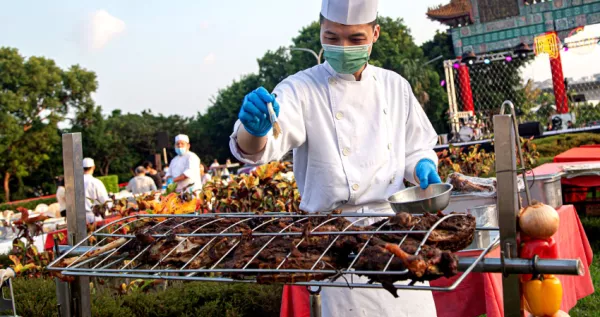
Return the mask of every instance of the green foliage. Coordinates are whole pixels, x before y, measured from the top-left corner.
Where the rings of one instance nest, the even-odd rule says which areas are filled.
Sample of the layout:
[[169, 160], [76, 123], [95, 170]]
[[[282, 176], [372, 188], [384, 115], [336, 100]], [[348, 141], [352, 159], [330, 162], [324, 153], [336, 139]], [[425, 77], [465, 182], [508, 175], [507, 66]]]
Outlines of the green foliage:
[[[175, 282], [164, 291], [160, 290], [146, 292], [136, 291], [121, 295], [107, 286], [95, 286], [91, 298], [92, 305], [91, 310], [94, 317], [123, 316], [155, 317], [162, 316], [256, 316], [278, 316], [281, 303], [281, 287], [259, 285], [191, 282], [187, 283]], [[18, 278], [13, 280], [17, 313], [21, 316], [57, 316], [56, 296], [54, 279], [32, 279]]]
[[108, 193], [117, 193], [119, 192], [119, 188], [118, 183], [119, 185], [119, 179], [117, 175], [109, 175], [105, 176], [101, 176], [97, 177], [105, 186]]
[[22, 207], [30, 210], [34, 210], [37, 205], [41, 204], [45, 204], [49, 205], [57, 202], [56, 198], [52, 196], [52, 198], [34, 200], [21, 203], [14, 203], [12, 204], [8, 203], [0, 204], [0, 211], [8, 210], [12, 210], [15, 211], [18, 207]]
[[15, 299], [15, 303], [17, 315], [24, 316], [54, 317], [58, 315], [56, 295], [56, 290], [54, 280], [46, 278], [17, 278], [12, 280]]
[[[97, 106], [88, 106], [76, 116], [72, 132], [82, 132], [84, 156], [94, 158], [97, 166], [97, 172], [102, 175], [115, 174], [121, 179], [127, 180], [133, 176], [132, 170], [146, 160], [153, 160], [153, 153], [161, 153], [163, 149], [156, 149], [156, 132], [167, 132], [170, 141], [176, 134], [186, 133], [189, 119], [176, 115], [166, 116], [153, 114], [148, 110], [138, 114], [123, 114], [118, 110], [113, 111], [109, 116], [105, 117], [101, 114], [101, 108]], [[172, 154], [169, 149], [167, 154]]]
[[537, 149], [542, 157], [553, 157], [572, 148], [578, 147], [582, 145], [591, 144], [600, 144], [600, 134], [588, 133], [578, 133], [576, 134], [565, 134], [536, 139], [535, 138], [532, 142], [537, 145]]
[[196, 119], [189, 124], [188, 133], [191, 143], [191, 149], [200, 156], [201, 160], [205, 162], [210, 162], [212, 158], [217, 158], [222, 161], [231, 157], [230, 151], [228, 146], [229, 138], [233, 130], [233, 127], [238, 115], [239, 109], [245, 95], [260, 86], [264, 85], [257, 75], [248, 75], [238, 81], [234, 81], [232, 85], [225, 89], [220, 90], [216, 98], [212, 100], [212, 105], [204, 115], [198, 115]]
[[445, 73], [443, 65], [443, 60], [450, 60], [455, 58], [454, 49], [452, 41], [452, 36], [446, 32], [441, 32], [436, 30], [436, 34], [435, 34], [433, 39], [428, 41], [424, 43], [421, 47], [424, 53], [428, 60], [431, 60], [439, 56], [443, 56], [442, 60], [434, 63], [433, 67], [438, 74], [440, 78], [445, 78]]
[[5, 181], [4, 192], [6, 201], [10, 201], [11, 179], [17, 179], [20, 197], [24, 195], [24, 188], [22, 178], [29, 175], [50, 159], [50, 155], [58, 144], [60, 140], [57, 130], [57, 124], [64, 119], [69, 110], [77, 110], [82, 104], [91, 100], [91, 95], [97, 88], [96, 75], [76, 65], [66, 71], [59, 68], [53, 60], [42, 57], [33, 56], [26, 59], [16, 49], [3, 47], [0, 50], [0, 129], [4, 137], [0, 139], [0, 172]]

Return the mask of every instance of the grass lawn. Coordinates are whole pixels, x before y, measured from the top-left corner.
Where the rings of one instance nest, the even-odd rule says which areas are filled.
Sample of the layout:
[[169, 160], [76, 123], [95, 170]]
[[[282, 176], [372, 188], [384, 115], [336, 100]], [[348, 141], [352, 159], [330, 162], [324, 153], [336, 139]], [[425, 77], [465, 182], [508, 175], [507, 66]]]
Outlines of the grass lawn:
[[570, 316], [577, 317], [600, 316], [600, 293], [597, 291], [600, 290], [600, 259], [597, 254], [600, 250], [600, 217], [581, 217], [581, 220], [591, 245], [592, 245], [594, 256], [593, 264], [590, 268], [592, 279], [594, 283], [595, 293], [579, 301], [577, 305], [570, 311]]

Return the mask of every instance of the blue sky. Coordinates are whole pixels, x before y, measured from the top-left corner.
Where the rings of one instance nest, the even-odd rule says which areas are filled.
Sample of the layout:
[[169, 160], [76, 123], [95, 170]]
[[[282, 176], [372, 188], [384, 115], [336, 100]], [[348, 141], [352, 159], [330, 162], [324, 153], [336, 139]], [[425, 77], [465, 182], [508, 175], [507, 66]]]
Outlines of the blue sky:
[[[4, 1], [0, 6], [0, 46], [17, 47], [24, 56], [40, 55], [53, 59], [62, 67], [78, 64], [97, 73], [100, 85], [94, 99], [107, 111], [118, 108], [131, 113], [150, 108], [154, 113], [194, 115], [208, 106], [210, 97], [242, 75], [258, 71], [256, 60], [267, 51], [291, 44], [291, 38], [297, 35], [300, 28], [317, 19], [321, 0], [303, 0], [141, 1], [137, 0], [117, 1], [90, 1], [74, 0], [38, 1]], [[431, 38], [437, 29], [444, 29], [443, 25], [428, 20], [425, 15], [427, 8], [444, 2], [444, 0], [380, 0], [379, 15], [404, 18], [418, 44]]]

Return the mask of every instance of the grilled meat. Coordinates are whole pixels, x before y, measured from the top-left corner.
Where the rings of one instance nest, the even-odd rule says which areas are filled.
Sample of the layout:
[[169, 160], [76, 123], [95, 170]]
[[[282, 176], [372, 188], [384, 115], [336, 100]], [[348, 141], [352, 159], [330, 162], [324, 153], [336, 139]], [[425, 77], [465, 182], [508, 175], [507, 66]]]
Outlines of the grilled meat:
[[[299, 273], [279, 272], [260, 274], [250, 272], [234, 273], [222, 272], [222, 276], [237, 279], [255, 277], [259, 283], [287, 283], [334, 278], [339, 274], [321, 271], [337, 272], [348, 269], [355, 258], [359, 254], [351, 268], [357, 271], [407, 271], [406, 274], [371, 274], [367, 276], [371, 281], [381, 283], [394, 294], [393, 282], [404, 280], [423, 281], [456, 274], [458, 261], [452, 252], [462, 249], [472, 242], [475, 226], [475, 218], [469, 215], [463, 215], [447, 219], [437, 225], [422, 246], [423, 233], [417, 234], [366, 233], [366, 231], [381, 231], [428, 230], [445, 215], [425, 214], [419, 217], [402, 213], [368, 227], [354, 227], [346, 219], [339, 217], [331, 218], [311, 217], [304, 219], [292, 217], [284, 218], [175, 218], [164, 221], [153, 220], [136, 229], [134, 238], [120, 245], [119, 253], [129, 252], [131, 257], [143, 253], [135, 260], [142, 264], [169, 266], [190, 269], [208, 268], [229, 269], [314, 270], [309, 273]], [[295, 232], [297, 235], [275, 236], [253, 236], [257, 232], [271, 233], [280, 232]], [[344, 231], [365, 231], [364, 234], [341, 235], [331, 234], [317, 234], [321, 232], [339, 232]], [[240, 233], [236, 236], [218, 236], [219, 233]], [[189, 234], [207, 234], [199, 236], [189, 236]]]

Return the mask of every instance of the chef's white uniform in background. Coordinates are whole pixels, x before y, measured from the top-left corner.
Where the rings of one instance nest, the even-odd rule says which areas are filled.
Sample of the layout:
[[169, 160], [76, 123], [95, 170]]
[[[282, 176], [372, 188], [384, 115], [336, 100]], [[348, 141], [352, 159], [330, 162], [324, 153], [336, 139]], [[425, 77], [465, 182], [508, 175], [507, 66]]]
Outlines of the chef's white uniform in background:
[[98, 179], [94, 177], [90, 174], [84, 174], [84, 183], [85, 197], [86, 219], [87, 223], [92, 223], [96, 220], [92, 210], [93, 205], [102, 204], [109, 200], [108, 194], [106, 188], [102, 182]]
[[171, 160], [166, 176], [168, 178], [183, 175], [188, 177], [186, 179], [178, 183], [177, 188], [178, 192], [183, 190], [187, 185], [195, 184], [187, 190], [198, 190], [202, 188], [202, 183], [200, 173], [200, 166], [201, 162], [198, 156], [194, 152], [188, 151], [182, 155], [178, 155]]
[[[288, 77], [274, 89], [280, 109], [278, 120], [283, 134], [276, 140], [270, 130], [264, 151], [255, 155], [244, 155], [237, 146], [237, 132], [242, 122], [236, 122], [230, 142], [231, 151], [239, 161], [249, 164], [262, 164], [279, 159], [290, 150], [294, 150], [294, 173], [301, 196], [300, 209], [309, 212], [325, 212], [340, 208], [345, 212], [374, 213], [392, 213], [385, 199], [403, 188], [404, 178], [416, 184], [414, 172], [418, 162], [425, 158], [437, 163], [437, 156], [433, 149], [437, 141], [437, 135], [407, 81], [396, 73], [369, 65], [363, 70], [360, 82], [351, 74], [339, 74], [326, 62]], [[399, 298], [394, 298], [387, 290], [335, 288], [322, 288], [322, 316], [348, 317], [359, 316], [429, 317], [437, 315], [431, 292], [421, 291], [399, 291]], [[329, 20], [346, 25], [366, 24], [375, 20], [377, 15], [377, 0], [323, 0], [321, 14]], [[370, 224], [376, 220], [362, 220], [355, 223], [362, 226]], [[361, 218], [349, 218], [352, 222]]]

